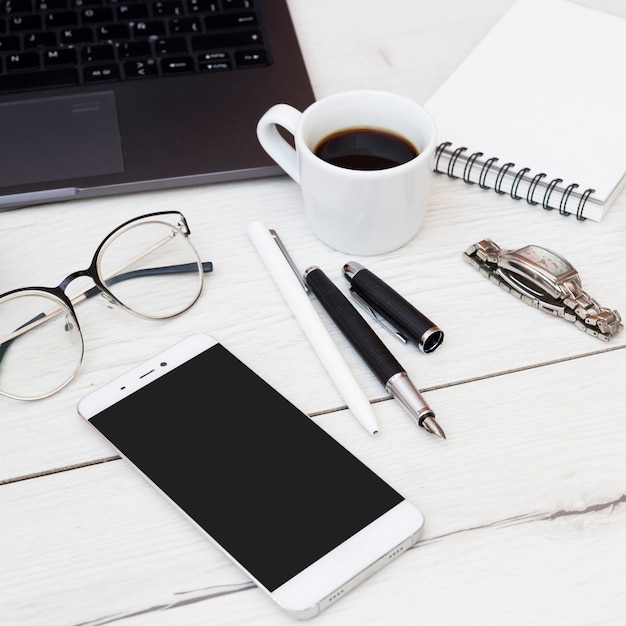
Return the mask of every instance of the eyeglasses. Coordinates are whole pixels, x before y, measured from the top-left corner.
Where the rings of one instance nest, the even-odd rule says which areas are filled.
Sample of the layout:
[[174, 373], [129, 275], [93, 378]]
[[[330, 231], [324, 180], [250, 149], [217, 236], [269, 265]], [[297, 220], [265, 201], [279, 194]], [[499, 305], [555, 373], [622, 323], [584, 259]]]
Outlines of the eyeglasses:
[[[112, 231], [99, 245], [88, 269], [72, 272], [56, 287], [29, 287], [13, 290], [0, 295], [0, 394], [19, 400], [36, 400], [50, 396], [65, 387], [76, 375], [83, 361], [84, 343], [73, 305], [101, 293], [108, 301], [143, 319], [167, 319], [183, 313], [197, 301], [202, 291], [204, 274], [213, 270], [212, 262], [202, 262], [189, 237], [190, 231], [185, 217], [177, 210], [148, 214], [129, 220]], [[79, 277], [88, 277], [94, 284], [70, 296], [66, 294], [67, 287]]]

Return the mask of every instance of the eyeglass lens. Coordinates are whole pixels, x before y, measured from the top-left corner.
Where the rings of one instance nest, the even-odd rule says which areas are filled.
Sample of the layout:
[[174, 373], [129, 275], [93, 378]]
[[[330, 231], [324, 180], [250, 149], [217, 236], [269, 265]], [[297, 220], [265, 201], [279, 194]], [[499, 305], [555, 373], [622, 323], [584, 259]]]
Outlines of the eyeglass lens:
[[[100, 248], [96, 261], [98, 275], [102, 283], [118, 303], [131, 312], [149, 319], [165, 319], [179, 314], [188, 309], [198, 298], [202, 289], [204, 269], [197, 252], [184, 232], [158, 215], [133, 221], [109, 237]], [[83, 342], [79, 327], [73, 312], [62, 300], [50, 293], [36, 289], [27, 289], [4, 297], [0, 302], [0, 393], [19, 399], [36, 399], [48, 396], [62, 388], [73, 378], [80, 367], [83, 354]], [[85, 295], [71, 298], [74, 305], [83, 300]]]
[[2, 302], [0, 309], [0, 338], [0, 389], [8, 395], [19, 398], [35, 398], [58, 390], [73, 377], [81, 363], [83, 351], [82, 337], [74, 316], [70, 309], [58, 299], [43, 292], [32, 292]]
[[98, 270], [103, 283], [119, 303], [140, 316], [155, 319], [164, 319], [181, 313], [195, 302], [201, 291], [203, 276], [200, 258], [187, 237], [179, 230], [166, 223], [156, 220], [135, 223], [113, 236], [101, 250], [98, 261]]

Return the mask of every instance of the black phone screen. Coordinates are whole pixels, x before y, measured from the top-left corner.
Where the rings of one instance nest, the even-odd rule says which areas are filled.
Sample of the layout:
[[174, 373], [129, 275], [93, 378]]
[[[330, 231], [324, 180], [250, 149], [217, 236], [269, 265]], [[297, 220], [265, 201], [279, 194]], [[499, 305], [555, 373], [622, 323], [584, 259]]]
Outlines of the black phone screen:
[[224, 347], [217, 344], [89, 419], [106, 438], [268, 590], [272, 591], [402, 501], [403, 497]]

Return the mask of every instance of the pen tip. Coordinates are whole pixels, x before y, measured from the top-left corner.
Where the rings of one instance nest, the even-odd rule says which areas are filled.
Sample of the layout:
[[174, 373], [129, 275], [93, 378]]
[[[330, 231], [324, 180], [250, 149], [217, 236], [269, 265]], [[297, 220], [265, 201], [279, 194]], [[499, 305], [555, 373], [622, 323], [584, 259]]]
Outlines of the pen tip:
[[437, 436], [442, 439], [446, 439], [446, 435], [433, 416], [428, 416], [421, 422], [421, 426], [425, 428], [428, 432]]

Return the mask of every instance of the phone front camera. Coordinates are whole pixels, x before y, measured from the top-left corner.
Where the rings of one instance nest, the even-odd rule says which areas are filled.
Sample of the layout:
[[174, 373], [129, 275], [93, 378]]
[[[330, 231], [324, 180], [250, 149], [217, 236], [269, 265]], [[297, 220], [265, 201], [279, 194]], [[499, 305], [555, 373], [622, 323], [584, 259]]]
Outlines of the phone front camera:
[[167, 362], [162, 362], [159, 364], [163, 367], [167, 366]]

